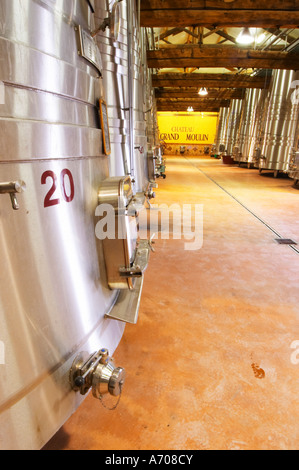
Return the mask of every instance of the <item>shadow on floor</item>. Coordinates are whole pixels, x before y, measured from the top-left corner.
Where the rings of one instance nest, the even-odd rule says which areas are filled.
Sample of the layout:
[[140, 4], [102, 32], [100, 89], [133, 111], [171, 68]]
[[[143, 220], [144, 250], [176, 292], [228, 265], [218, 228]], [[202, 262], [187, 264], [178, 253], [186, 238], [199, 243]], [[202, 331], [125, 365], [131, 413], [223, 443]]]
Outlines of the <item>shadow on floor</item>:
[[52, 439], [40, 450], [62, 450], [66, 447], [70, 440], [70, 438], [69, 434], [65, 431], [63, 427], [52, 437]]

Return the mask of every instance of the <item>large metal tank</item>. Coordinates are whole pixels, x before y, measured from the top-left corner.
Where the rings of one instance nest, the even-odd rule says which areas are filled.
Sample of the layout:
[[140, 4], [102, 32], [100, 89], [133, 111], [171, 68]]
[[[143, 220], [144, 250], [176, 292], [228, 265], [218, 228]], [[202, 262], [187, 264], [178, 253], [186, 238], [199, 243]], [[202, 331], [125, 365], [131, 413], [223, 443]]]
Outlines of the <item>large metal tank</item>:
[[254, 140], [254, 136], [257, 131], [257, 120], [258, 116], [257, 113], [258, 107], [261, 101], [262, 94], [262, 90], [258, 89], [252, 89], [250, 94], [248, 98], [248, 111], [246, 116], [247, 120], [242, 129], [243, 133], [242, 138], [242, 146], [240, 147], [239, 162], [242, 163], [248, 163], [249, 161], [250, 149]]
[[[120, 314], [121, 309], [129, 310], [133, 297], [126, 303], [127, 292], [134, 296], [134, 305], [138, 305], [142, 280], [137, 292], [125, 285], [118, 289], [108, 288], [105, 248], [96, 233], [100, 186], [104, 197], [108, 189], [110, 197], [120, 197], [127, 205], [132, 194], [130, 180], [111, 180], [109, 171], [110, 157], [104, 153], [103, 144], [104, 128], [100, 129], [98, 104], [105, 96], [103, 87], [101, 57], [91, 34], [95, 29], [92, 1], [78, 0], [59, 1], [47, 0], [1, 0], [0, 29], [0, 78], [1, 82], [0, 127], [1, 142], [0, 155], [0, 261], [1, 265], [0, 342], [1, 397], [0, 402], [0, 449], [40, 449], [78, 407], [91, 386], [95, 397], [101, 398], [102, 393], [120, 394], [124, 370], [114, 367], [107, 353], [113, 354], [122, 337], [125, 321]], [[142, 273], [128, 273], [134, 269], [133, 255], [136, 232], [128, 230], [129, 264], [118, 274], [123, 283], [131, 274], [142, 279]], [[113, 163], [110, 168], [116, 168], [118, 163]]]
[[299, 150], [295, 151], [294, 151], [291, 156], [290, 163], [288, 171], [288, 176], [294, 180], [296, 185], [298, 184], [299, 180]]
[[280, 171], [286, 172], [288, 170], [298, 122], [298, 104], [292, 98], [299, 76], [298, 72], [286, 70], [275, 70], [273, 74], [270, 90], [269, 102], [267, 109], [266, 125], [263, 131], [262, 144], [260, 149], [259, 168], [261, 173], [264, 170], [273, 170], [276, 177]]
[[265, 122], [265, 118], [267, 98], [269, 93], [268, 89], [262, 89], [259, 93], [257, 102], [254, 113], [254, 122], [251, 128], [252, 132], [247, 144], [246, 150], [248, 167], [254, 167], [255, 163], [256, 155], [261, 142], [262, 129], [263, 129]]
[[254, 108], [257, 97], [258, 90], [252, 89], [245, 90], [246, 91], [242, 106], [240, 122], [235, 144], [233, 154], [234, 161], [240, 163], [243, 161], [247, 161], [247, 157], [244, 157], [244, 152], [246, 155], [246, 144], [248, 141], [250, 134], [250, 129], [254, 122]]
[[[295, 134], [294, 142], [294, 146], [291, 151], [290, 162], [289, 167], [287, 171], [289, 177], [293, 179], [297, 185], [299, 181], [299, 121], [298, 119], [297, 128]], [[297, 90], [294, 90], [294, 92], [292, 96], [292, 100], [294, 105], [297, 104], [298, 107], [299, 103], [299, 81], [296, 85]]]
[[[148, 149], [152, 149], [156, 147], [160, 147], [159, 132], [157, 113], [157, 103], [155, 95], [155, 90], [152, 85], [152, 76], [153, 72], [152, 69], [147, 68], [146, 72], [145, 85], [146, 109], [145, 114]], [[145, 40], [148, 38], [147, 32], [144, 30]]]
[[[131, 174], [132, 161], [131, 160], [131, 144], [129, 105], [129, 92], [130, 88], [128, 77], [128, 53], [127, 10], [125, 2], [120, 2], [112, 13], [113, 6], [117, 2], [108, 2], [105, 0], [95, 0], [95, 15], [96, 29], [94, 35], [101, 53], [103, 68], [103, 79], [109, 119], [111, 144], [111, 152], [113, 156], [109, 163], [110, 176], [121, 176]], [[113, 25], [109, 23], [113, 21]]]
[[225, 151], [226, 147], [226, 140], [227, 130], [229, 115], [229, 108], [225, 107], [220, 108], [220, 109], [218, 122], [215, 141], [214, 147], [215, 151], [215, 155], [220, 155]]
[[129, 11], [133, 17], [132, 20], [133, 29], [132, 34], [131, 57], [133, 76], [133, 94], [134, 98], [133, 102], [134, 122], [134, 154], [133, 177], [136, 182], [135, 185], [136, 192], [142, 193], [146, 191], [149, 185], [148, 170], [148, 140], [146, 124], [147, 100], [147, 90], [146, 81], [148, 77], [147, 69], [146, 42], [145, 33], [141, 33], [139, 21], [139, 13], [134, 15], [136, 2], [135, 0], [127, 0], [130, 5]]
[[227, 134], [226, 141], [226, 151], [227, 155], [231, 156], [233, 154], [233, 150], [239, 126], [241, 115], [242, 104], [242, 100], [238, 99], [236, 99], [231, 101], [231, 104], [229, 117]]
[[111, 174], [118, 175], [130, 174], [134, 182], [134, 189], [136, 193], [143, 193], [147, 188], [149, 183], [148, 179], [147, 158], [146, 107], [146, 83], [147, 69], [144, 37], [139, 25], [137, 6], [135, 0], [125, 0], [121, 2], [101, 0], [95, 0], [95, 11], [97, 32], [96, 39], [102, 55], [103, 65], [103, 77], [105, 88], [107, 92], [107, 102], [111, 134], [111, 143], [115, 159], [110, 168]]

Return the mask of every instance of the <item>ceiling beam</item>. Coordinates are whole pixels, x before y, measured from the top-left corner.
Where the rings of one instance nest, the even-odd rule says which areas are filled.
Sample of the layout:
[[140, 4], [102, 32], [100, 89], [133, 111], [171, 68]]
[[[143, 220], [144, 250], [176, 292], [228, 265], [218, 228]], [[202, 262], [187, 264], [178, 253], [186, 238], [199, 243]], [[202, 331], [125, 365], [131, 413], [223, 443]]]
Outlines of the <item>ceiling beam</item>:
[[182, 32], [183, 30], [183, 28], [172, 28], [161, 34], [155, 38], [155, 42], [160, 41], [158, 40], [163, 40], [168, 37], [172, 35], [176, 35]]
[[[286, 33], [282, 35], [283, 40], [289, 44], [290, 44], [297, 38], [288, 33], [288, 31], [291, 31], [292, 33], [292, 30], [286, 29], [285, 32]], [[277, 37], [280, 37], [281, 35], [281, 30], [276, 28], [269, 28], [264, 31], [268, 32]]]
[[225, 74], [217, 74], [209, 73], [211, 74], [191, 73], [172, 73], [166, 74], [163, 73], [159, 74], [153, 74], [152, 81], [153, 87], [159, 88], [160, 87], [195, 87], [218, 88], [256, 88], [261, 89], [269, 87], [271, 76], [265, 77], [251, 77], [243, 75]]
[[212, 99], [204, 98], [200, 98], [199, 95], [197, 99], [157, 99], [157, 105], [160, 106], [166, 105], [181, 106], [187, 107], [192, 106], [192, 107], [196, 106], [207, 107], [229, 107], [230, 105], [230, 100]]
[[[156, 99], [198, 99], [199, 97], [198, 92], [199, 88], [188, 88], [184, 89], [180, 88], [167, 88], [165, 89], [155, 89], [155, 95]], [[213, 98], [229, 100], [234, 99], [243, 99], [244, 95], [244, 89], [228, 89], [230, 90], [222, 89], [210, 89], [209, 92], [208, 97], [212, 99]]]
[[[184, 7], [187, 9], [193, 8], [194, 9], [219, 10], [227, 9], [228, 10], [243, 10], [247, 9], [252, 10], [277, 10], [292, 11], [298, 9], [299, 5], [299, 0], [283, 0], [279, 2], [276, 0], [258, 0], [260, 1], [253, 0], [184, 0]], [[153, 10], [170, 9], [181, 9], [182, 5], [182, 0], [142, 0], [141, 5], [141, 10], [148, 10], [155, 9]], [[227, 3], [224, 8], [223, 3]]]
[[[237, 43], [235, 38], [224, 31], [223, 31], [220, 29], [216, 29], [215, 34], [216, 34], [221, 37], [225, 38], [227, 40], [234, 43], [234, 44], [238, 44]], [[207, 27], [208, 30], [210, 30], [210, 33], [214, 31], [214, 28], [210, 27]]]
[[185, 0], [183, 7], [181, 0], [142, 0], [141, 5], [141, 26], [150, 27], [169, 27], [170, 24], [177, 27], [192, 26], [242, 27], [246, 26], [251, 27], [271, 28], [282, 27], [295, 28], [299, 27], [299, 0], [286, 0], [278, 2], [273, 0], [261, 0], [258, 2], [250, 0], [237, 0], [228, 3], [221, 0], [216, 1], [208, 0]]
[[[183, 105], [176, 105], [169, 104], [165, 105], [158, 105], [157, 107], [157, 111], [160, 112], [182, 112], [187, 111], [187, 107]], [[216, 112], [216, 113], [220, 111], [220, 107], [214, 106], [214, 107], [206, 105], [201, 106], [199, 105], [193, 105], [193, 108], [194, 112]]]
[[266, 51], [247, 49], [231, 46], [225, 46], [203, 45], [200, 47], [197, 45], [170, 45], [156, 50], [151, 50], [147, 51], [147, 57], [148, 67], [157, 69], [168, 68], [189, 68], [193, 67], [200, 68], [228, 67], [260, 69], [274, 69], [299, 70], [299, 54], [294, 52]]

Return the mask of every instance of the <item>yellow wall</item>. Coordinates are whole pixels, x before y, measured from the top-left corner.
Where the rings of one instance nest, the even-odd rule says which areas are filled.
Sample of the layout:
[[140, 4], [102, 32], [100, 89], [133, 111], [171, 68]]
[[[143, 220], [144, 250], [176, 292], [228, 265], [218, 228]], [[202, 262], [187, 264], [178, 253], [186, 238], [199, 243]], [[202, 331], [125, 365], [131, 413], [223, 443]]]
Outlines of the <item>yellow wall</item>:
[[209, 145], [213, 144], [215, 139], [218, 116], [218, 113], [202, 113], [194, 112], [190, 113], [184, 112], [177, 113], [163, 112], [158, 112], [158, 121], [160, 136], [160, 140], [164, 141], [168, 144], [191, 145]]

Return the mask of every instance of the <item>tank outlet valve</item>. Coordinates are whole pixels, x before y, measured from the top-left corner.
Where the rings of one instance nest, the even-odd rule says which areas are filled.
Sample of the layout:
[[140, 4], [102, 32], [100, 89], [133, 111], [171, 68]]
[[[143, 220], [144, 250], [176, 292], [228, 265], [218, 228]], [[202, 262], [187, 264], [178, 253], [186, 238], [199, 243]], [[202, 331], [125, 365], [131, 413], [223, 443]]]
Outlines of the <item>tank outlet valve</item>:
[[145, 197], [150, 200], [150, 199], [154, 199], [156, 198], [156, 194], [154, 190], [152, 189], [154, 188], [152, 188], [148, 189], [145, 193]]
[[26, 186], [25, 182], [21, 181], [15, 181], [13, 182], [8, 182], [0, 183], [0, 194], [9, 194], [10, 196], [11, 201], [13, 210], [19, 210], [20, 207], [17, 199], [16, 194], [24, 192], [26, 190]]
[[73, 363], [71, 368], [69, 377], [71, 386], [74, 391], [78, 392], [82, 395], [86, 395], [91, 388], [94, 397], [101, 400], [103, 395], [109, 394], [115, 397], [121, 396], [126, 374], [124, 369], [120, 367], [116, 367], [112, 358], [110, 357], [107, 349], [101, 349], [100, 351], [91, 355], [85, 352], [78, 354]]
[[144, 147], [139, 145], [140, 146], [135, 146], [134, 149], [139, 151], [140, 154], [143, 154], [144, 152]]

